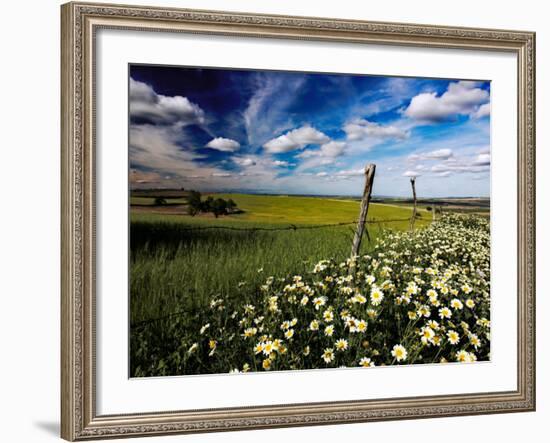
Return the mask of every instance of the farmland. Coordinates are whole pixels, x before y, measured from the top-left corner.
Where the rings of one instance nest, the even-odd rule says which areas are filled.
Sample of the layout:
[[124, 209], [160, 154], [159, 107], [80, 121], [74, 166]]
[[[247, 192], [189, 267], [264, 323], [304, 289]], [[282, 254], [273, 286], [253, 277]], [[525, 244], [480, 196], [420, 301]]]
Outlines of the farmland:
[[[484, 217], [489, 217], [490, 213], [490, 198], [464, 198], [438, 198], [430, 199], [422, 198], [418, 199], [417, 204], [419, 208], [433, 210], [437, 212], [447, 212], [478, 215]], [[402, 207], [411, 207], [413, 203], [411, 199], [381, 198], [377, 198], [372, 201], [382, 204], [396, 205]]]
[[[359, 210], [359, 200], [349, 198], [236, 194], [213, 194], [213, 198], [234, 199], [239, 210], [234, 213], [218, 217], [208, 213], [188, 216], [188, 195], [184, 193], [163, 194], [163, 204], [155, 204], [156, 196], [143, 193], [131, 196], [131, 368], [134, 376], [227, 372], [245, 364], [257, 370], [263, 365], [280, 369], [325, 367], [301, 357], [293, 362], [258, 360], [245, 340], [240, 340], [230, 349], [221, 348], [221, 337], [214, 338], [216, 331], [223, 331], [223, 341], [236, 341], [235, 334], [249, 334], [260, 329], [242, 310], [251, 305], [266, 318], [276, 317], [269, 307], [270, 300], [278, 299], [284, 288], [314, 277], [313, 270], [329, 268], [334, 276], [347, 276], [348, 262], [355, 221]], [[371, 203], [368, 216], [369, 241], [364, 238], [360, 255], [379, 254], [382, 260], [384, 250], [400, 249], [412, 240], [408, 231], [411, 207], [404, 202], [384, 202]], [[432, 225], [432, 212], [421, 206], [415, 224], [418, 236]], [[460, 219], [445, 217], [447, 226], [434, 231], [443, 241], [456, 240], [444, 238], [451, 225], [461, 225]], [[479, 302], [486, 319], [488, 290], [484, 279]], [[380, 273], [369, 263], [361, 263], [359, 276]], [[288, 317], [297, 315], [296, 307], [291, 303], [278, 306]], [[304, 284], [314, 292], [300, 295], [313, 300], [318, 280]], [[304, 314], [300, 321], [314, 321], [315, 310]], [[427, 244], [424, 253], [426, 269], [432, 264]], [[322, 353], [325, 345], [320, 340], [315, 346], [316, 354]], [[456, 289], [470, 280], [461, 277], [456, 279]], [[458, 273], [449, 261], [448, 267], [439, 272]], [[346, 302], [339, 294], [336, 298], [342, 310]], [[234, 324], [236, 318], [246, 322], [247, 328]], [[321, 297], [334, 297], [333, 288]], [[373, 290], [372, 281], [364, 289], [367, 293]], [[371, 316], [377, 305], [369, 304]], [[421, 240], [431, 242], [431, 233]], [[265, 328], [278, 329], [278, 325], [266, 325]], [[303, 343], [309, 343], [312, 339], [304, 336]], [[483, 224], [475, 233], [485, 232]], [[198, 327], [212, 330], [201, 333]], [[339, 363], [351, 364], [349, 358]], [[407, 258], [405, 269], [411, 269]], [[467, 227], [457, 232], [463, 235]], [[436, 353], [425, 355], [433, 359]], [[392, 363], [388, 353], [384, 358]], [[393, 241], [394, 235], [403, 236]], [[469, 353], [464, 358], [474, 358]]]
[[[216, 218], [209, 215], [186, 216], [185, 198], [166, 199], [167, 204], [160, 207], [152, 205], [154, 199], [150, 197], [133, 197], [131, 202], [140, 204], [132, 207], [131, 224], [132, 261], [131, 266], [131, 321], [137, 322], [170, 314], [183, 309], [194, 311], [203, 308], [211, 294], [222, 293], [231, 298], [239, 282], [244, 281], [252, 285], [260, 283], [265, 274], [283, 276], [304, 271], [317, 261], [329, 257], [339, 260], [349, 256], [354, 225], [359, 209], [359, 201], [328, 198], [231, 194], [219, 194], [220, 198], [233, 198], [243, 213]], [[406, 230], [411, 214], [410, 209], [373, 204], [370, 208], [368, 220], [373, 222], [368, 228], [372, 241], [386, 229]], [[420, 211], [418, 226], [426, 225], [432, 218], [426, 211]], [[369, 242], [365, 240], [362, 247], [365, 251], [369, 249]], [[353, 222], [342, 226], [318, 227]], [[252, 231], [258, 229], [280, 229]], [[316, 229], [298, 229], [312, 227]]]

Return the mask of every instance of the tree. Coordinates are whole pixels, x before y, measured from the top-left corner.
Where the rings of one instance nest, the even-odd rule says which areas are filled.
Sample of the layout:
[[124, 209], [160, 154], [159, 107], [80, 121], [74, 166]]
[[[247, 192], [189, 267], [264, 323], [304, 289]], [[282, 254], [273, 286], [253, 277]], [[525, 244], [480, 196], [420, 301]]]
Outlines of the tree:
[[212, 211], [214, 200], [212, 196], [208, 196], [201, 204], [201, 211], [204, 212], [212, 212]]
[[217, 199], [212, 201], [210, 207], [216, 218], [217, 218], [221, 215], [223, 215], [227, 214], [227, 202], [223, 199], [219, 198]]
[[221, 198], [214, 199], [213, 196], [209, 196], [204, 200], [202, 200], [200, 192], [190, 190], [188, 197], [188, 213], [193, 216], [200, 212], [212, 212], [217, 219], [221, 215], [225, 215], [236, 210], [237, 204], [231, 199], [227, 200], [227, 201]]
[[200, 212], [202, 207], [201, 202], [201, 196], [200, 192], [194, 191], [193, 190], [189, 192], [188, 200], [189, 210], [189, 214], [193, 216], [194, 216], [199, 212]]
[[237, 204], [231, 199], [230, 198], [227, 202], [227, 210], [230, 214], [231, 213], [237, 208]]

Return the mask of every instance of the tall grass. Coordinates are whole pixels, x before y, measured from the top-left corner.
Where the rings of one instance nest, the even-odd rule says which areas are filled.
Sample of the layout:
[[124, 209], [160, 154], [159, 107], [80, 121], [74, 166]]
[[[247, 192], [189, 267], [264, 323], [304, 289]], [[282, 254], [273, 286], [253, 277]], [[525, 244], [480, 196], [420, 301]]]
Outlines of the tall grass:
[[[135, 284], [144, 298], [140, 301], [143, 314], [151, 314], [152, 309], [183, 310], [183, 314], [131, 327], [130, 370], [133, 377], [250, 371], [348, 367], [448, 362], [470, 362], [490, 359], [490, 235], [488, 222], [478, 217], [447, 215], [428, 228], [404, 233], [371, 230], [373, 242], [365, 245], [360, 257], [349, 260], [350, 231], [340, 228], [270, 232], [261, 231], [193, 230], [182, 224], [136, 222], [133, 228], [133, 260], [149, 260], [151, 275], [141, 270], [148, 288]], [[162, 299], [163, 293], [152, 294], [158, 285], [166, 289], [176, 288], [174, 306]]]
[[[352, 227], [332, 227], [308, 230], [258, 231], [203, 230], [189, 230], [190, 225], [174, 222], [133, 222], [131, 228], [131, 243], [132, 247], [130, 283], [131, 291], [131, 322], [134, 323], [180, 311], [194, 312], [206, 306], [212, 296], [218, 294], [226, 298], [231, 298], [243, 293], [237, 289], [240, 283], [255, 288], [270, 275], [283, 278], [299, 273], [303, 273], [319, 260], [329, 258], [341, 260], [349, 255], [352, 235]], [[377, 236], [381, 230], [378, 226], [371, 229], [371, 239]], [[365, 238], [362, 251], [368, 250], [369, 244]]]
[[[217, 218], [205, 216], [192, 217], [179, 214], [132, 211], [130, 231], [131, 242], [130, 285], [131, 300], [130, 315], [132, 324], [183, 311], [192, 313], [204, 308], [213, 295], [219, 295], [229, 299], [242, 296], [243, 291], [238, 291], [240, 282], [255, 288], [270, 275], [281, 278], [304, 272], [321, 259], [342, 260], [350, 255], [354, 225], [309, 229], [298, 229], [305, 226], [351, 222], [358, 216], [359, 202], [325, 198], [228, 194], [219, 194], [223, 198], [233, 198], [243, 213]], [[369, 210], [369, 221], [380, 221], [368, 226], [372, 242], [385, 229], [407, 230], [410, 209], [387, 205], [372, 204]], [[241, 229], [260, 228], [283, 228], [296, 224], [297, 230], [261, 231], [210, 229], [219, 226]], [[422, 216], [417, 222], [417, 227], [428, 224], [431, 217]], [[365, 237], [362, 247], [364, 253], [371, 247]], [[140, 199], [139, 204], [148, 204], [151, 197]], [[386, 220], [405, 220], [390, 223]], [[201, 231], [195, 228], [210, 228]], [[423, 216], [427, 211], [419, 211]]]

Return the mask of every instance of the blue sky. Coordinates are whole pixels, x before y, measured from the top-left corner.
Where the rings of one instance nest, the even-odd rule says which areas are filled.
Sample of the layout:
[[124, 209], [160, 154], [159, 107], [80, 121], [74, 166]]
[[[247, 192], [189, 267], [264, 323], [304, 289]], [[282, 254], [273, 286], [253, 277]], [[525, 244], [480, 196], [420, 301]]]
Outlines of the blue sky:
[[490, 196], [490, 83], [478, 81], [265, 71], [255, 71], [131, 65], [129, 82], [129, 131], [130, 181], [133, 188], [184, 188], [202, 191], [231, 191], [291, 194], [359, 195], [362, 191], [365, 165], [374, 162], [377, 166], [373, 194], [383, 196], [410, 196], [410, 177], [417, 176], [417, 190], [420, 197]]

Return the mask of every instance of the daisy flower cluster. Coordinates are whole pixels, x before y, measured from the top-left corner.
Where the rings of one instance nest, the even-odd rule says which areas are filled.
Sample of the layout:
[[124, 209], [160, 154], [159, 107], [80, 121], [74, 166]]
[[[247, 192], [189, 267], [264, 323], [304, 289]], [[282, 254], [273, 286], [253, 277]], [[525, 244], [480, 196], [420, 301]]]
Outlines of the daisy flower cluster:
[[[329, 259], [323, 260], [314, 265], [309, 274], [278, 278], [271, 276], [252, 294], [243, 295], [243, 300], [227, 302], [220, 296], [213, 298], [208, 312], [197, 314], [195, 326], [174, 327], [172, 333], [181, 335], [178, 347], [162, 362], [177, 374], [264, 371], [347, 367], [371, 368], [375, 366], [451, 362], [468, 363], [490, 359], [490, 233], [488, 221], [476, 216], [446, 215], [426, 229], [409, 232], [389, 232], [381, 236], [369, 253], [340, 262]], [[150, 372], [159, 376], [159, 362], [155, 362]]]

